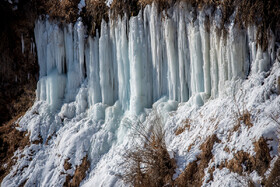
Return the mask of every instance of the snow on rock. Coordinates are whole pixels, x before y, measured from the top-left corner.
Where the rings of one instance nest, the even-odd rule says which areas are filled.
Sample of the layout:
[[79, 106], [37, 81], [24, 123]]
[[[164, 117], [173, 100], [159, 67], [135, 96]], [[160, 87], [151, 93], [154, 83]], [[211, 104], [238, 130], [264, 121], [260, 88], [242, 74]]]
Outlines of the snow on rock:
[[[118, 176], [124, 172], [122, 154], [138, 142], [133, 135], [135, 130], [131, 127], [140, 121], [148, 128], [152, 125], [150, 122], [158, 113], [163, 123], [168, 151], [173, 152], [178, 166], [174, 178], [178, 177], [188, 164], [196, 160], [201, 151], [199, 147], [208, 137], [215, 133], [220, 142], [214, 144], [212, 152], [214, 158], [205, 170], [204, 186], [240, 186], [247, 181], [242, 177], [226, 168], [217, 167], [224, 161], [232, 159], [237, 151], [243, 150], [253, 156], [255, 155], [254, 144], [261, 137], [269, 139], [270, 155], [274, 158], [278, 153], [278, 138], [276, 132], [277, 127], [269, 116], [279, 114], [280, 97], [277, 93], [276, 81], [280, 75], [279, 61], [275, 60], [273, 39], [268, 50], [263, 52], [256, 44], [256, 27], [250, 27], [241, 31], [230, 25], [227, 37], [221, 36], [215, 31], [219, 22], [218, 18], [213, 23], [208, 32], [204, 24], [206, 12], [199, 12], [197, 19], [193, 21], [192, 15], [186, 6], [176, 7], [166, 12], [167, 16], [158, 13], [156, 6], [147, 6], [138, 16], [129, 18], [125, 17], [101, 23], [100, 35], [85, 37], [85, 28], [80, 20], [74, 25], [70, 24], [63, 27], [48, 20], [38, 20], [35, 25], [35, 34], [40, 73], [37, 89], [37, 100], [32, 108], [19, 120], [20, 130], [29, 130], [31, 142], [42, 137], [43, 143], [37, 145], [33, 144], [22, 151], [16, 151], [18, 161], [10, 173], [2, 182], [2, 186], [15, 186], [25, 181], [25, 186], [62, 186], [65, 181], [66, 174], [73, 175], [76, 167], [81, 164], [83, 158], [87, 155], [91, 165], [86, 177], [82, 182], [81, 186], [126, 186]], [[237, 130], [233, 130], [238, 122], [237, 114], [246, 110], [250, 111], [252, 128], [241, 122]], [[190, 122], [188, 128], [179, 135], [175, 135], [176, 130], [185, 124], [186, 119]], [[63, 164], [67, 158], [74, 168], [65, 171]], [[207, 170], [214, 166], [213, 180], [209, 181]], [[257, 173], [252, 173], [250, 177], [255, 182], [261, 180]], [[225, 147], [229, 149], [229, 153], [225, 151]]]

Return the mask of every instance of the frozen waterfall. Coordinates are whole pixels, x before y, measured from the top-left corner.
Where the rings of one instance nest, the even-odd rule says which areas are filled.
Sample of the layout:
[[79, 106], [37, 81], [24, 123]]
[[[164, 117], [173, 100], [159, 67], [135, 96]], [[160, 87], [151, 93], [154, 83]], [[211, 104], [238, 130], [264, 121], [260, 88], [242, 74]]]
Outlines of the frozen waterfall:
[[[257, 73], [269, 69], [273, 56], [273, 43], [269, 46], [268, 51], [264, 52], [256, 45], [256, 29], [252, 27], [242, 31], [235, 29], [234, 24], [229, 25], [229, 31], [227, 37], [216, 32], [219, 21], [214, 18], [208, 30], [205, 23], [207, 12], [199, 12], [195, 21], [188, 7], [176, 7], [163, 14], [159, 14], [155, 6], [147, 6], [138, 16], [129, 18], [125, 17], [112, 20], [107, 23], [103, 21], [101, 25], [101, 31], [94, 37], [86, 36], [85, 28], [80, 20], [74, 25], [70, 24], [62, 26], [48, 20], [37, 20], [35, 28], [35, 34], [40, 71], [40, 77], [37, 90], [37, 99], [47, 101], [53, 109], [58, 109], [62, 103], [70, 103], [80, 96], [83, 101], [82, 111], [100, 102], [110, 106], [119, 101], [124, 112], [128, 110], [135, 114], [139, 114], [146, 108], [151, 107], [154, 102], [164, 96], [171, 100], [182, 102], [191, 101], [195, 104], [201, 105], [209, 98], [216, 98], [221, 94], [227, 81], [246, 78], [249, 74]], [[85, 88], [82, 93], [78, 94], [81, 87]]]

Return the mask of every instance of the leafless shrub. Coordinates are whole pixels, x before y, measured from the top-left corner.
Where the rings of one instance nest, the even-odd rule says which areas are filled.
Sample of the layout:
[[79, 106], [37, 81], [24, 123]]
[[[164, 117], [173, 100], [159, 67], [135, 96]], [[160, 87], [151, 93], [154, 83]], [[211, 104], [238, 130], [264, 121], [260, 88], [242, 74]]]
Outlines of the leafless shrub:
[[236, 108], [236, 111], [234, 113], [234, 117], [236, 121], [236, 125], [234, 126], [233, 131], [235, 131], [239, 130], [242, 121], [248, 128], [251, 128], [253, 125], [251, 118], [251, 114], [247, 108], [246, 110], [244, 98], [244, 94], [242, 90], [241, 89], [242, 106], [242, 110], [241, 110], [239, 105], [236, 99], [235, 95], [234, 93], [233, 100], [234, 104]]
[[126, 170], [122, 177], [125, 182], [137, 187], [138, 186], [159, 186], [172, 185], [173, 183], [172, 177], [175, 171], [176, 165], [175, 159], [170, 157], [166, 147], [164, 136], [165, 134], [163, 130], [161, 124], [159, 116], [153, 122], [153, 128], [147, 132], [143, 124], [138, 125], [138, 127], [133, 127], [136, 129], [137, 133], [142, 139], [144, 142], [144, 146], [138, 145], [133, 149], [124, 154]]
[[176, 129], [175, 134], [177, 136], [181, 134], [182, 133], [187, 129], [188, 129], [189, 131], [190, 127], [191, 120], [187, 118], [184, 122], [183, 125], [184, 126], [180, 126]]

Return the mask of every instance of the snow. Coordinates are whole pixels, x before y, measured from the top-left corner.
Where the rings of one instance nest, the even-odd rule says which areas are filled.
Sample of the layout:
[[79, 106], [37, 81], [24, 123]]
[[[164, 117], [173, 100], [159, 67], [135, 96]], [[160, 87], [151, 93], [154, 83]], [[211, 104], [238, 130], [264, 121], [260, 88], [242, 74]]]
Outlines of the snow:
[[82, 10], [86, 5], [85, 0], [81, 0], [78, 5], [79, 12], [79, 14]]
[[[272, 38], [268, 51], [262, 51], [256, 43], [256, 27], [250, 27], [246, 30], [239, 31], [230, 24], [228, 36], [217, 35], [216, 29], [219, 25], [219, 13], [208, 32], [204, 26], [205, 17], [208, 12], [200, 12], [197, 20], [193, 21], [192, 12], [184, 5], [175, 7], [166, 12], [167, 17], [158, 13], [156, 6], [148, 6], [138, 15], [129, 19], [125, 16], [108, 22], [102, 21], [100, 35], [85, 37], [85, 27], [80, 19], [75, 23], [59, 27], [57, 23], [39, 19], [35, 25], [35, 38], [40, 69], [40, 76], [37, 88], [37, 100], [32, 108], [18, 121], [20, 130], [28, 130], [32, 142], [42, 136], [43, 144], [33, 145], [17, 152], [18, 161], [10, 173], [2, 182], [2, 186], [14, 186], [29, 178], [24, 186], [60, 186], [65, 182], [66, 173], [73, 175], [75, 167], [80, 164], [83, 157], [87, 154], [91, 165], [86, 177], [81, 186], [126, 186], [118, 176], [124, 172], [122, 154], [139, 142], [132, 127], [141, 122], [149, 130], [152, 121], [158, 113], [163, 123], [167, 148], [169, 152], [173, 152], [178, 165], [174, 179], [178, 176], [190, 162], [195, 161], [200, 152], [199, 146], [210, 136], [216, 134], [221, 141], [215, 144], [212, 151], [214, 159], [206, 170], [203, 186], [238, 186], [246, 184], [246, 179], [224, 168], [219, 170], [217, 166], [226, 160], [230, 160], [237, 151], [242, 150], [251, 154], [255, 154], [253, 143], [262, 136], [271, 139], [269, 146], [272, 147], [271, 156], [275, 157], [278, 153], [278, 138], [276, 132], [277, 127], [269, 117], [270, 114], [279, 114], [280, 97], [277, 93], [276, 81], [280, 74], [280, 66], [274, 53], [274, 42]], [[249, 128], [242, 122], [239, 131], [232, 131], [237, 122], [236, 113], [247, 110], [251, 113], [253, 126]], [[186, 119], [191, 120], [190, 129], [177, 136], [175, 132], [178, 127], [183, 126]], [[206, 183], [208, 176], [207, 172], [213, 165], [215, 168], [213, 181]], [[63, 165], [67, 157], [74, 168], [65, 172]], [[257, 173], [251, 173], [250, 177], [255, 182], [261, 180]], [[224, 151], [225, 146], [229, 147], [230, 153]], [[16, 172], [24, 167], [23, 172]]]

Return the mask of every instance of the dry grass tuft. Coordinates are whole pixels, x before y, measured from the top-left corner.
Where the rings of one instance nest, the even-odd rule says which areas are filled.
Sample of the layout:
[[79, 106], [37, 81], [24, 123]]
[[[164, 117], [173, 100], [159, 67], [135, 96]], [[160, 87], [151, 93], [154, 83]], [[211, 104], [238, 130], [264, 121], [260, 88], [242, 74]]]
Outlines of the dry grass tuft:
[[243, 172], [251, 173], [252, 171], [256, 170], [260, 176], [264, 176], [264, 173], [268, 170], [271, 159], [268, 146], [265, 139], [262, 136], [258, 141], [254, 143], [255, 148], [256, 156], [252, 156], [248, 153], [243, 151], [239, 151], [235, 154], [233, 159], [225, 162], [224, 167], [228, 168], [230, 171], [240, 174], [238, 175], [243, 175]]
[[247, 171], [252, 172], [255, 164], [255, 160], [249, 153], [242, 151], [238, 151], [235, 155], [234, 153], [234, 158], [226, 163], [225, 167], [227, 167], [230, 171], [240, 174], [238, 175], [242, 175], [243, 171], [243, 167], [241, 166], [243, 165], [245, 169], [244, 170]]
[[202, 184], [202, 180], [205, 174], [204, 173], [205, 168], [207, 168], [209, 163], [213, 157], [212, 150], [215, 143], [220, 142], [221, 141], [217, 138], [216, 134], [212, 135], [213, 136], [208, 137], [206, 141], [199, 147], [202, 151], [198, 157], [196, 161], [189, 164], [181, 175], [176, 179], [175, 184], [178, 186], [201, 186]]
[[67, 158], [64, 163], [64, 167], [65, 171], [66, 171], [72, 168], [72, 164], [70, 163], [69, 162], [70, 158]]
[[259, 175], [263, 176], [266, 171], [269, 167], [270, 162], [272, 158], [270, 156], [270, 150], [267, 144], [267, 142], [262, 136], [258, 141], [254, 143], [256, 155], [255, 157], [256, 163], [255, 169], [259, 174]]
[[[78, 187], [83, 179], [86, 177], [86, 173], [90, 166], [90, 163], [88, 159], [88, 158], [87, 154], [82, 160], [82, 161], [81, 165], [77, 166], [77, 167], [73, 176], [68, 175], [66, 176], [66, 180], [63, 186], [66, 187]], [[73, 166], [68, 162], [69, 160], [70, 159], [66, 159], [64, 165], [64, 169], [67, 170], [71, 168]]]
[[39, 138], [31, 142], [33, 144], [38, 144], [36, 145], [41, 144], [43, 143], [43, 139], [41, 135], [39, 133], [38, 137]]
[[186, 119], [183, 125], [184, 126], [181, 126], [176, 129], [175, 134], [177, 136], [181, 134], [182, 133], [187, 129], [189, 130], [190, 128], [191, 120], [190, 119]]
[[162, 130], [160, 120], [157, 118], [151, 131], [147, 132], [142, 128], [138, 132], [141, 137], [145, 140], [145, 145], [143, 146], [138, 145], [135, 149], [127, 152], [124, 156], [126, 160], [125, 164], [127, 169], [122, 177], [125, 182], [137, 187], [144, 186], [149, 186], [153, 187], [162, 186], [169, 186], [173, 184], [172, 176], [175, 173], [176, 165], [175, 159], [170, 157], [165, 144], [164, 135], [164, 131]]
[[249, 128], [251, 128], [253, 125], [251, 121], [251, 115], [249, 111], [248, 110], [244, 110], [244, 111], [238, 119], [238, 123], [240, 123], [242, 120], [244, 124]]

